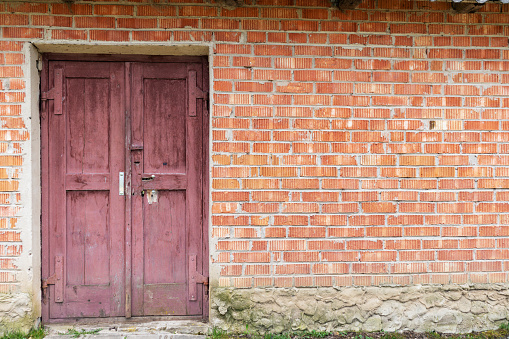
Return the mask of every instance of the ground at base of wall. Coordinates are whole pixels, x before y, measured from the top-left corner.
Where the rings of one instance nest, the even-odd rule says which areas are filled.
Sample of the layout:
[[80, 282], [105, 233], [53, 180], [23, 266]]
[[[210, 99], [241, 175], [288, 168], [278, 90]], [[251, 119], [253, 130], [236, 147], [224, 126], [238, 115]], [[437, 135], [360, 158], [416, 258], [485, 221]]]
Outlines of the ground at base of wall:
[[267, 334], [262, 335], [251, 333], [247, 327], [246, 333], [238, 335], [230, 335], [225, 331], [215, 328], [211, 332], [209, 339], [502, 339], [509, 338], [509, 322], [500, 326], [499, 330], [492, 330], [480, 332], [473, 332], [465, 334], [448, 334], [431, 331], [430, 332], [420, 333], [411, 331], [407, 331], [399, 333], [395, 332], [338, 332], [316, 331], [308, 331], [297, 333]]
[[470, 285], [436, 285], [344, 287], [302, 288], [261, 288], [239, 289], [216, 287], [211, 288], [211, 308], [210, 319], [212, 326], [233, 333], [243, 333], [247, 327], [256, 333], [280, 333], [300, 331], [339, 331], [354, 332], [358, 331], [375, 332], [379, 331], [396, 332], [412, 331], [419, 332], [465, 333], [494, 330], [509, 321], [509, 284], [472, 284]]

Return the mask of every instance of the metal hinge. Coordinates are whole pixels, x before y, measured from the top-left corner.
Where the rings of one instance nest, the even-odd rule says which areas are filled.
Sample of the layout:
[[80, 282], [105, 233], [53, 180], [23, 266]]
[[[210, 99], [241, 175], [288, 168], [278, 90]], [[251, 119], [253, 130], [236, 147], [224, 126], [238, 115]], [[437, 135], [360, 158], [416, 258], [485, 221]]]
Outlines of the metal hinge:
[[[197, 112], [196, 99], [203, 99], [204, 101], [208, 100], [208, 92], [204, 91], [198, 87], [196, 82], [197, 80], [197, 74], [196, 70], [189, 70], [188, 75], [188, 97], [189, 101], [188, 105], [189, 111], [189, 116], [196, 116]], [[208, 103], [205, 103], [207, 106], [208, 108]]]
[[58, 115], [62, 114], [62, 99], [63, 77], [63, 68], [56, 68], [54, 71], [54, 87], [46, 92], [41, 92], [41, 102], [45, 102], [48, 100], [54, 100], [54, 114]]
[[209, 281], [208, 277], [206, 277], [198, 272], [197, 271], [197, 255], [191, 254], [189, 257], [189, 287], [188, 291], [189, 295], [189, 300], [194, 301], [198, 300], [197, 289], [197, 284], [203, 284], [205, 289], [205, 293], [208, 294], [208, 289]]
[[59, 302], [59, 303], [63, 302], [63, 272], [64, 268], [63, 261], [63, 256], [57, 255], [55, 258], [55, 273], [46, 279], [41, 279], [42, 297], [44, 305], [47, 301], [47, 290], [50, 285], [55, 285], [55, 302]]
[[46, 92], [41, 92], [41, 100], [54, 100], [55, 98], [55, 88], [52, 88], [52, 89]]
[[47, 289], [49, 285], [55, 285], [57, 281], [57, 277], [56, 274], [53, 274], [53, 275], [46, 279], [41, 280], [42, 290], [42, 299], [44, 304], [46, 304], [47, 300]]

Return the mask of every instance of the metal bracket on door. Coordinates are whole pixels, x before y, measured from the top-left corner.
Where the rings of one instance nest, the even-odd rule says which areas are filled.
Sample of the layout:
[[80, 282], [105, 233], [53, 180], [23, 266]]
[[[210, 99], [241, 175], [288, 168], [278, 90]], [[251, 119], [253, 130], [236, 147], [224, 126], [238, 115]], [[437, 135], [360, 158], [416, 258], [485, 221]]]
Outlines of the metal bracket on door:
[[197, 99], [205, 99], [208, 97], [208, 93], [197, 87], [197, 74], [196, 70], [188, 70], [188, 98], [189, 116], [196, 116], [197, 113], [196, 102]]
[[63, 88], [63, 68], [56, 68], [54, 71], [54, 87], [50, 90], [46, 92], [41, 92], [41, 102], [45, 102], [48, 100], [54, 100], [54, 114], [58, 115], [62, 115], [62, 104], [63, 98], [62, 94]]
[[49, 285], [55, 285], [55, 302], [60, 303], [64, 301], [63, 295], [64, 295], [64, 283], [63, 279], [64, 271], [64, 259], [62, 255], [56, 255], [55, 258], [55, 273], [48, 278], [42, 280], [42, 295], [43, 301], [46, 305], [47, 299], [47, 289]]
[[209, 283], [209, 279], [201, 274], [197, 272], [197, 255], [189, 255], [189, 272], [188, 270], [189, 278], [189, 300], [193, 301], [197, 301], [197, 284], [200, 283], [204, 284], [205, 288]]

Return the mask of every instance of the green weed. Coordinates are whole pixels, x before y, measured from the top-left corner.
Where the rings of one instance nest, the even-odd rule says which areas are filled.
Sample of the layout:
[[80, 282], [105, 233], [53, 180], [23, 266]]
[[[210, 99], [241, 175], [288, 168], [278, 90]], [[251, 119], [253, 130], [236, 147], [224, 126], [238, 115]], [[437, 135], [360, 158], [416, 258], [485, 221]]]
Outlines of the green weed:
[[0, 338], [1, 339], [43, 339], [46, 334], [45, 330], [42, 326], [38, 328], [34, 328], [32, 329], [27, 333], [23, 331], [12, 331], [4, 333]]
[[405, 336], [403, 334], [394, 332], [392, 333], [383, 332], [383, 335], [379, 338], [382, 339], [405, 339]]
[[433, 331], [428, 331], [430, 332], [426, 332], [426, 335], [428, 339], [442, 339], [442, 335], [440, 333]]
[[504, 330], [505, 330], [509, 331], [509, 322], [505, 323], [504, 323], [499, 326], [499, 329]]
[[213, 327], [209, 333], [208, 336], [208, 338], [215, 339], [227, 339], [228, 337], [228, 335], [226, 331], [222, 329], [217, 327]]
[[1, 338], [2, 339], [21, 339], [28, 338], [28, 337], [27, 333], [20, 331], [14, 331], [5, 333], [4, 334]]
[[101, 328], [89, 330], [85, 330], [85, 329], [78, 330], [74, 328], [70, 328], [66, 333], [63, 333], [63, 335], [70, 335], [74, 338], [78, 338], [82, 335], [92, 334], [96, 334], [100, 332], [102, 330]]
[[332, 333], [325, 331], [321, 331], [311, 330], [313, 331], [308, 331], [304, 332], [303, 337], [306, 338], [324, 338], [330, 335]]
[[290, 335], [286, 333], [278, 334], [267, 333], [264, 335], [264, 339], [291, 339], [291, 337]]
[[47, 333], [44, 327], [40, 326], [40, 327], [32, 329], [28, 334], [28, 338], [31, 339], [41, 339], [45, 337]]

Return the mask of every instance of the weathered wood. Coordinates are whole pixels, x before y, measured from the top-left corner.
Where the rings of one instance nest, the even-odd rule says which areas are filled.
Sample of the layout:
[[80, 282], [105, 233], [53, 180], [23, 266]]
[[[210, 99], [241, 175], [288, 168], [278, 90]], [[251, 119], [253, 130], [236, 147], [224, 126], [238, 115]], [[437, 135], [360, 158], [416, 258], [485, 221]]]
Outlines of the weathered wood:
[[[202, 190], [201, 174], [203, 170], [202, 157], [202, 108], [197, 99], [200, 91], [196, 89], [188, 96], [189, 83], [197, 84], [197, 79], [202, 80], [201, 64], [196, 64], [190, 74], [186, 64], [146, 64], [133, 65], [132, 80], [133, 91], [132, 116], [133, 125], [132, 142], [139, 147], [132, 152], [136, 159], [133, 163], [133, 188], [136, 187], [133, 197], [133, 296], [133, 305], [132, 314], [138, 316], [171, 314], [172, 315], [194, 315], [203, 313], [203, 304], [201, 294], [194, 303], [198, 307], [190, 307], [187, 298], [189, 281], [187, 272], [188, 264], [188, 252], [199, 253], [201, 264], [203, 252], [203, 238], [201, 226]], [[190, 107], [194, 112], [194, 116], [190, 115]], [[135, 212], [141, 207], [142, 211]]]
[[[54, 99], [47, 103], [48, 112], [42, 112], [43, 202], [43, 278], [55, 271], [55, 256], [62, 256], [62, 285], [47, 287], [49, 298], [42, 317], [48, 322], [72, 318], [157, 315], [206, 316], [208, 305], [207, 290], [203, 285], [208, 274], [207, 250], [208, 218], [207, 188], [208, 144], [208, 112], [204, 95], [208, 88], [207, 67], [205, 58], [189, 58], [195, 62], [184, 62], [181, 57], [170, 63], [164, 58], [156, 58], [145, 63], [50, 61], [45, 57], [46, 67], [43, 73], [43, 89], [55, 87], [55, 69], [62, 70], [61, 90], [63, 98], [61, 114], [55, 114]], [[189, 254], [193, 254], [193, 298], [189, 299]], [[119, 172], [125, 172], [125, 195], [119, 195]], [[189, 73], [197, 89], [189, 92]], [[189, 114], [189, 102], [195, 103], [193, 116]]]
[[456, 13], [461, 14], [470, 13], [474, 13], [476, 12], [483, 7], [485, 3], [478, 3], [468, 2], [462, 1], [464, 2], [452, 2], [451, 6]]
[[[202, 126], [202, 172], [202, 209], [201, 223], [202, 245], [202, 252], [200, 266], [202, 273], [208, 277], [209, 267], [208, 253], [209, 253], [208, 247], [209, 241], [208, 235], [209, 231], [208, 227], [209, 221], [209, 203], [208, 199], [209, 193], [209, 179], [208, 170], [210, 167], [210, 158], [208, 153], [209, 141], [209, 136], [210, 130], [208, 126], [209, 118], [209, 101], [208, 98], [202, 102], [201, 110], [202, 116], [201, 124]], [[201, 65], [201, 87], [204, 92], [209, 92], [209, 74], [208, 63], [202, 58]], [[209, 302], [208, 298], [209, 294], [209, 287], [202, 289], [201, 293], [202, 297], [202, 315], [204, 318], [208, 318], [209, 306], [208, 308]]]
[[63, 75], [63, 81], [54, 81], [54, 86], [59, 86], [63, 97], [61, 114], [54, 114], [57, 104], [50, 102], [46, 135], [48, 139], [48, 149], [42, 156], [49, 159], [43, 175], [49, 178], [46, 188], [50, 193], [42, 196], [51, 200], [44, 204], [49, 215], [47, 228], [48, 246], [43, 249], [43, 264], [48, 263], [50, 267], [44, 272], [54, 272], [58, 267], [50, 259], [61, 256], [63, 260], [58, 264], [63, 266], [62, 284], [49, 287], [49, 302], [44, 317], [57, 319], [87, 317], [123, 316], [125, 310], [123, 298], [124, 284], [124, 197], [118, 194], [118, 173], [124, 170], [125, 148], [123, 63], [49, 62], [49, 77], [59, 69]]
[[332, 0], [333, 5], [339, 9], [342, 10], [350, 10], [355, 9], [357, 8], [359, 4], [361, 4], [363, 0]]
[[[125, 161], [125, 195], [126, 199], [125, 204], [125, 223], [126, 227], [125, 234], [125, 317], [130, 318], [132, 314], [131, 302], [132, 300], [132, 222], [132, 176], [131, 137], [131, 100], [126, 100], [125, 105], [126, 114], [125, 115], [125, 129], [126, 133], [125, 142], [125, 148], [126, 152]], [[124, 91], [126, 99], [130, 97], [131, 89], [131, 82], [130, 78], [131, 70], [131, 63], [127, 62], [125, 65], [125, 89]]]

